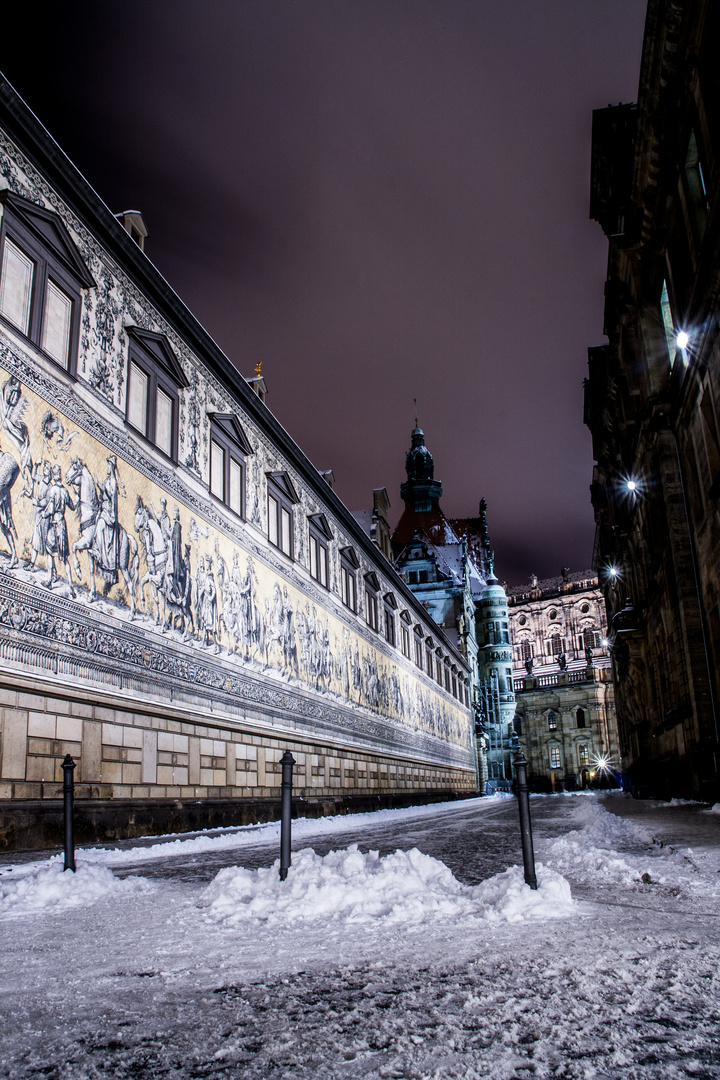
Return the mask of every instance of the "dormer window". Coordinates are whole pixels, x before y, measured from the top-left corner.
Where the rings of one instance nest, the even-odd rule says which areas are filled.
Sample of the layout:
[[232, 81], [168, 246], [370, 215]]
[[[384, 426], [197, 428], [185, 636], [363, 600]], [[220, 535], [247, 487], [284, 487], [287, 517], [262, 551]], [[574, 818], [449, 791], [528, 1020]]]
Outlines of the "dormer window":
[[365, 596], [366, 618], [367, 623], [370, 628], [377, 632], [379, 628], [379, 615], [378, 602], [379, 582], [376, 573], [372, 572], [365, 575]]
[[334, 537], [324, 514], [320, 513], [309, 516], [309, 567], [311, 576], [325, 588], [329, 588], [329, 558], [328, 543]]
[[340, 593], [343, 604], [355, 613], [357, 609], [357, 594], [356, 573], [359, 568], [359, 562], [353, 548], [347, 547], [341, 551], [340, 580]]
[[82, 290], [93, 287], [95, 283], [64, 226], [57, 215], [5, 190], [0, 195], [4, 208], [0, 238], [0, 318], [26, 337], [55, 363], [70, 373], [74, 373], [78, 347]]
[[179, 402], [179, 390], [188, 385], [184, 372], [165, 336], [133, 326], [126, 329], [130, 340], [128, 364], [126, 419], [130, 426], [175, 463], [177, 459], [177, 449]]
[[223, 414], [215, 413], [210, 415], [210, 456], [209, 485], [210, 493], [224, 504], [239, 517], [244, 517], [245, 499], [245, 457], [254, 451], [238, 420], [232, 413]]
[[293, 506], [300, 500], [288, 474], [284, 472], [276, 472], [267, 475], [268, 536], [270, 543], [292, 559], [294, 555], [294, 515]]

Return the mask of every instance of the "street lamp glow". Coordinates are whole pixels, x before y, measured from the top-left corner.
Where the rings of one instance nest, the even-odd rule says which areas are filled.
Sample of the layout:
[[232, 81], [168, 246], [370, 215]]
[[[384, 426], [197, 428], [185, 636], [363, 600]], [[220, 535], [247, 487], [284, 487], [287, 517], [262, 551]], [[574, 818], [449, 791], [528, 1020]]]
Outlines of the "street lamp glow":
[[683, 330], [678, 333], [676, 338], [676, 342], [679, 349], [684, 350], [686, 349], [689, 343], [689, 337], [688, 333]]
[[635, 492], [638, 486], [636, 481], [630, 478], [627, 482], [627, 487], [630, 492]]
[[606, 638], [602, 638], [601, 641], [601, 647], [606, 648], [609, 646], [609, 640]]
[[619, 575], [619, 571], [617, 567], [611, 566], [609, 569], [609, 573], [612, 579], [616, 579]]

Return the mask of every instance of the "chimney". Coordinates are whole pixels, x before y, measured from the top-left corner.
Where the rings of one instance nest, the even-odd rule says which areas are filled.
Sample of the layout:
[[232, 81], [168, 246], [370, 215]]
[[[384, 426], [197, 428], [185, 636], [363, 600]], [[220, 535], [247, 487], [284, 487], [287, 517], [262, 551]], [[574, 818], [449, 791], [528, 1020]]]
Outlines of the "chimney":
[[332, 490], [334, 488], [335, 478], [332, 470], [327, 470], [323, 471], [320, 471], [320, 475], [325, 481]]
[[144, 245], [148, 232], [142, 214], [138, 211], [129, 210], [118, 214], [117, 213], [116, 218], [142, 251], [144, 251]]

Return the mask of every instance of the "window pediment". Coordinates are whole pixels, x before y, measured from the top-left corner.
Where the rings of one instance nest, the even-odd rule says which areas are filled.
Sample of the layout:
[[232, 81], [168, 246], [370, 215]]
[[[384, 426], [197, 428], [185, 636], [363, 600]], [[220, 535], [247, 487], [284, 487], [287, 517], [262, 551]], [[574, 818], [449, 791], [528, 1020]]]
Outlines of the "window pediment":
[[384, 595], [384, 603], [393, 610], [397, 610], [398, 606], [397, 601], [393, 593], [389, 592]]
[[268, 478], [282, 493], [291, 503], [298, 503], [300, 500], [296, 489], [289, 475], [284, 471], [274, 471], [266, 474]]
[[175, 384], [179, 388], [186, 388], [189, 384], [183, 369], [165, 336], [136, 326], [126, 326], [126, 330], [130, 339], [141, 347]]
[[380, 583], [378, 578], [375, 572], [371, 571], [365, 575], [365, 580], [367, 585], [374, 591], [378, 592], [380, 588]]
[[7, 190], [0, 193], [0, 201], [43, 246], [50, 249], [58, 260], [62, 263], [66, 271], [72, 275], [82, 288], [94, 288], [96, 283], [65, 227], [56, 214]]
[[334, 535], [330, 527], [326, 517], [322, 512], [321, 513], [308, 515], [310, 521], [320, 534], [328, 540], [334, 539]]
[[240, 451], [244, 455], [248, 455], [254, 453], [253, 448], [241, 425], [234, 414], [230, 413], [208, 413], [208, 416], [211, 421]]
[[353, 547], [349, 546], [344, 548], [340, 551], [341, 556], [356, 570], [359, 568], [360, 564], [354, 549]]

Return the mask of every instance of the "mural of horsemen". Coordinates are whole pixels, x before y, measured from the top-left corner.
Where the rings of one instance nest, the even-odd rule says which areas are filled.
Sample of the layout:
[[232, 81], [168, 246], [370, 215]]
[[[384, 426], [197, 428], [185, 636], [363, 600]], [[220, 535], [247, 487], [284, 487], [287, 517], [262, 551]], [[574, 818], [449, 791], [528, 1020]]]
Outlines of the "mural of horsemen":
[[15, 375], [0, 384], [0, 534], [10, 551], [0, 550], [0, 569], [72, 600], [81, 599], [112, 616], [147, 624], [148, 628], [184, 644], [268, 675], [412, 724], [421, 730], [462, 741], [461, 721], [432, 693], [419, 692], [416, 681], [314, 599], [303, 585], [281, 579], [263, 563], [179, 505], [168, 504], [167, 496], [128, 463], [122, 463], [77, 426], [26, 389]]

